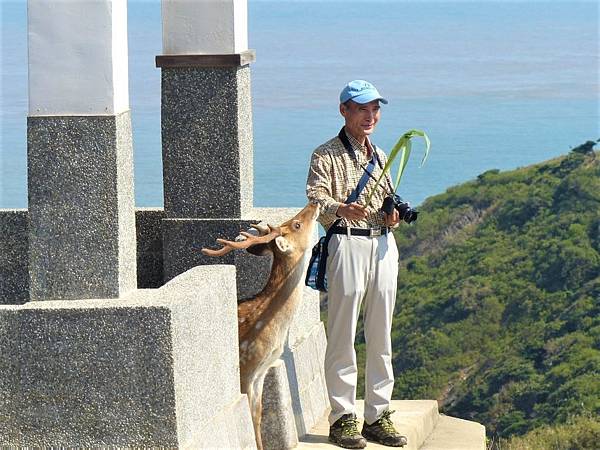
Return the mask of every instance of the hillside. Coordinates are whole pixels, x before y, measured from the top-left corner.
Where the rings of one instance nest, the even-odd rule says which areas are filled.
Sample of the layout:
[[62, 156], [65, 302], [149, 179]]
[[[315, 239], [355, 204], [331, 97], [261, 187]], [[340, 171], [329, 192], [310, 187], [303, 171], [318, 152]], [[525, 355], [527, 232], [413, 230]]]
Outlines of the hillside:
[[[428, 199], [420, 208], [421, 214], [415, 225], [402, 225], [395, 236], [402, 256], [393, 334], [395, 382], [394, 399], [438, 398], [443, 412], [483, 423], [492, 439], [522, 435], [542, 426], [557, 426], [583, 420], [594, 424], [598, 433], [600, 411], [600, 157], [589, 142], [554, 160], [508, 172], [489, 170], [473, 181], [451, 188], [445, 193]], [[358, 359], [364, 362], [364, 345], [359, 334]]]

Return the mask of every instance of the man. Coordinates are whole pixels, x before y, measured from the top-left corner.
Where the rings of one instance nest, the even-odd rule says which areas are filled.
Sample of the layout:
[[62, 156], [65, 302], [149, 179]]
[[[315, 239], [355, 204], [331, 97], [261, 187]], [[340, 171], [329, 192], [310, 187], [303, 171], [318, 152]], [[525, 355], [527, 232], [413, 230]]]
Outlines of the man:
[[[318, 220], [326, 230], [338, 219], [343, 219], [335, 229], [328, 246], [329, 256], [327, 261], [328, 299], [328, 342], [325, 360], [325, 376], [332, 410], [329, 417], [331, 441], [345, 448], [365, 448], [367, 439], [391, 446], [404, 446], [407, 439], [396, 431], [390, 419], [389, 405], [393, 388], [391, 337], [391, 321], [395, 302], [398, 267], [398, 252], [391, 229], [399, 223], [398, 211], [388, 216], [380, 209], [384, 199], [392, 190], [389, 174], [373, 195], [370, 205], [365, 203], [385, 165], [386, 154], [372, 144], [369, 137], [374, 131], [381, 115], [380, 103], [388, 103], [371, 83], [361, 80], [354, 80], [341, 91], [339, 110], [345, 121], [345, 125], [338, 136], [321, 145], [313, 152], [307, 182], [307, 195], [310, 201], [319, 203], [321, 213]], [[354, 343], [359, 310], [364, 301], [364, 330], [366, 343], [365, 422], [360, 434], [355, 411], [357, 367]], [[349, 195], [356, 187], [372, 159], [375, 164], [368, 182], [356, 201], [346, 204]]]

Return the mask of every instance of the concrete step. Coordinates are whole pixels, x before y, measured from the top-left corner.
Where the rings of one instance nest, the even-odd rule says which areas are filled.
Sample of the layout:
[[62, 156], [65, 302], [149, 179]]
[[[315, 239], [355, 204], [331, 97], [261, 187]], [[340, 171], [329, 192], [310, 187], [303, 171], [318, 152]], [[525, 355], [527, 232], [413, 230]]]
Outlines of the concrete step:
[[[389, 408], [396, 411], [391, 417], [399, 432], [408, 437], [408, 444], [402, 450], [451, 450], [455, 449], [468, 450], [485, 450], [485, 430], [483, 426], [477, 423], [438, 414], [438, 406], [436, 400], [393, 400]], [[329, 427], [326, 414], [308, 434], [301, 438], [297, 449], [332, 449], [337, 447], [328, 442], [328, 435]], [[364, 406], [364, 401], [357, 401], [357, 414], [360, 420], [359, 430], [362, 426], [362, 418]], [[367, 449], [390, 449], [388, 447], [369, 442]]]
[[[439, 417], [437, 402], [433, 400], [393, 400], [389, 409], [397, 411], [391, 417], [399, 432], [408, 437], [408, 445], [404, 447], [404, 450], [418, 450], [425, 440], [432, 432]], [[300, 439], [298, 449], [330, 449], [335, 448], [328, 441], [329, 426], [326, 414], [309, 433]], [[362, 419], [364, 407], [364, 402], [360, 399], [357, 403], [357, 414], [361, 422], [358, 429], [362, 428]], [[378, 444], [369, 442], [368, 449], [388, 449], [390, 448]]]
[[485, 450], [486, 444], [485, 427], [477, 422], [469, 421], [444, 415], [440, 415], [436, 426], [432, 433], [427, 439], [420, 450]]

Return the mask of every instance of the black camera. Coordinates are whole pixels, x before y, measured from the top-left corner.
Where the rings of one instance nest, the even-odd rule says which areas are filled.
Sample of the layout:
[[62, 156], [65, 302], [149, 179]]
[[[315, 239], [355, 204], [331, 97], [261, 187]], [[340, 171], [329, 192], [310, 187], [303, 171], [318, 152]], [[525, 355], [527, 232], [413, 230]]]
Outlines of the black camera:
[[401, 197], [396, 194], [389, 194], [384, 200], [381, 209], [390, 216], [395, 208], [398, 212], [401, 220], [405, 221], [406, 223], [410, 223], [417, 220], [418, 211], [411, 209], [409, 202], [404, 202]]

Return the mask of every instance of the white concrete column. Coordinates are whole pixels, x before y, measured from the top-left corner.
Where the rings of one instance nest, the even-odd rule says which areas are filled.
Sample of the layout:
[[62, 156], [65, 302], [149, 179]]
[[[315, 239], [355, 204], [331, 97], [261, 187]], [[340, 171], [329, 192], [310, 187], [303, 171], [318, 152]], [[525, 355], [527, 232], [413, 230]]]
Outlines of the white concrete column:
[[118, 114], [129, 109], [128, 92], [127, 5], [126, 0], [28, 0], [29, 100], [29, 116], [64, 115], [95, 115]]
[[168, 55], [186, 54], [190, 55], [211, 54], [238, 54], [248, 50], [247, 23], [247, 0], [162, 0], [163, 31], [163, 54]]
[[28, 0], [29, 93], [28, 141], [29, 258], [30, 298], [34, 300], [57, 299], [115, 298], [136, 287], [136, 265], [132, 136], [128, 96], [127, 31], [126, 0]]

